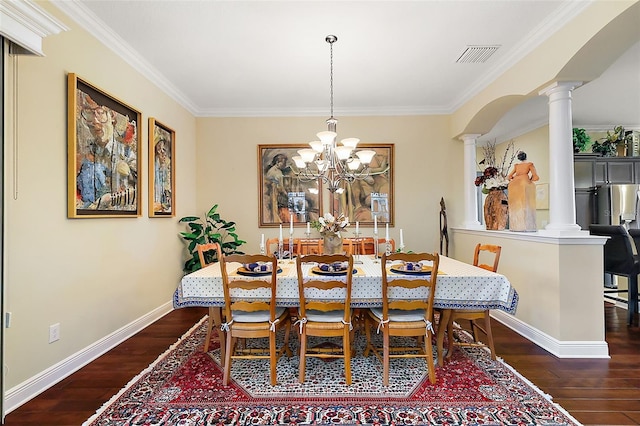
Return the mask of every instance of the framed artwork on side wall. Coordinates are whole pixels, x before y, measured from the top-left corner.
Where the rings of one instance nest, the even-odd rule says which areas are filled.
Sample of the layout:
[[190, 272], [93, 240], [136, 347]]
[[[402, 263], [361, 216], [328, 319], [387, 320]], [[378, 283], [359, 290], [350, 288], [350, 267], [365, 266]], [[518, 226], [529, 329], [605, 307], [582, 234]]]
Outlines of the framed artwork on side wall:
[[68, 73], [68, 218], [139, 217], [141, 214], [141, 201], [139, 191], [141, 186], [140, 161], [141, 137], [140, 133], [141, 113], [130, 106], [83, 80], [73, 73]]
[[370, 164], [369, 175], [363, 179], [359, 179], [352, 182], [343, 182], [344, 191], [340, 194], [336, 193], [332, 195], [332, 212], [346, 215], [351, 223], [359, 222], [361, 226], [373, 226], [375, 216], [379, 225], [389, 223], [390, 227], [394, 225], [394, 181], [393, 177], [394, 167], [394, 144], [364, 144], [358, 144], [357, 149], [370, 149], [376, 152]]
[[175, 131], [159, 122], [154, 118], [149, 118], [149, 217], [175, 217]]
[[301, 227], [306, 226], [306, 222], [316, 221], [322, 212], [321, 186], [317, 180], [306, 182], [299, 181], [291, 165], [293, 156], [298, 155], [297, 151], [309, 146], [304, 144], [282, 144], [280, 145], [258, 145], [259, 227], [276, 227], [282, 224], [287, 226], [290, 222], [290, 218], [293, 214], [294, 226]]

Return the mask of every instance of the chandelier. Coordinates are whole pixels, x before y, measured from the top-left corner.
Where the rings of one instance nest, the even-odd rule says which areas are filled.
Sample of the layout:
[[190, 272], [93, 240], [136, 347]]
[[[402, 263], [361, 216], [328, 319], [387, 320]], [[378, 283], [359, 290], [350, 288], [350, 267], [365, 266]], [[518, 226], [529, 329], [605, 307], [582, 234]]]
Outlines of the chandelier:
[[369, 165], [376, 153], [372, 150], [355, 150], [360, 139], [354, 138], [342, 139], [339, 145], [336, 140], [337, 136], [336, 129], [338, 120], [333, 115], [333, 45], [337, 40], [336, 35], [329, 35], [324, 39], [330, 46], [330, 118], [326, 120], [329, 130], [316, 133], [319, 140], [310, 142], [310, 148], [298, 150], [299, 155], [291, 157], [298, 169], [294, 171], [299, 181], [304, 182], [315, 180], [321, 181], [326, 184], [331, 193], [340, 193], [344, 192], [343, 182], [348, 183], [368, 177], [370, 173]]

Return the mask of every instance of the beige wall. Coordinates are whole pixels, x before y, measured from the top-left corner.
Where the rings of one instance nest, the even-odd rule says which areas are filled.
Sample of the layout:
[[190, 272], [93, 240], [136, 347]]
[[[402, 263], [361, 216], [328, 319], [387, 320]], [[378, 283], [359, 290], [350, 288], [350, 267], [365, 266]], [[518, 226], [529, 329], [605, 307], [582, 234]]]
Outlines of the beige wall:
[[[359, 137], [363, 143], [395, 143], [395, 227], [390, 228], [390, 237], [399, 240], [399, 229], [403, 227], [406, 248], [413, 250], [436, 250], [439, 240], [438, 214], [440, 197], [444, 197], [453, 213], [453, 221], [461, 218], [462, 203], [453, 195], [454, 184], [460, 184], [460, 163], [462, 156], [462, 142], [448, 139], [448, 116], [421, 116], [417, 117], [339, 117], [338, 132], [340, 137]], [[325, 117], [288, 118], [199, 118], [197, 138], [199, 142], [197, 156], [198, 212], [204, 212], [214, 204], [219, 204], [219, 212], [224, 219], [236, 221], [239, 236], [247, 241], [246, 250], [258, 250], [260, 232], [267, 238], [277, 236], [277, 228], [258, 228], [258, 183], [257, 144], [304, 143], [315, 139], [315, 134], [325, 129]], [[303, 236], [303, 230], [296, 228], [294, 235]], [[371, 229], [363, 228], [363, 232], [371, 234]]]
[[[6, 389], [15, 386], [165, 304], [169, 310], [171, 297], [181, 276], [181, 256], [184, 246], [176, 235], [181, 228], [175, 219], [148, 219], [147, 198], [147, 121], [151, 115], [176, 130], [177, 190], [176, 208], [179, 216], [194, 211], [196, 191], [195, 170], [195, 118], [99, 42], [85, 33], [48, 4], [42, 3], [43, 7], [70, 27], [70, 31], [43, 40], [46, 57], [16, 57], [18, 77], [16, 84], [17, 108], [16, 151], [10, 138], [5, 145], [5, 309], [12, 313], [11, 327], [5, 331]], [[143, 214], [141, 218], [107, 219], [67, 219], [67, 136], [66, 119], [67, 113], [66, 74], [73, 72], [142, 112], [142, 174]], [[48, 344], [49, 324], [60, 323], [60, 341]]]
[[[325, 127], [325, 117], [303, 118], [195, 118], [111, 51], [46, 2], [37, 3], [70, 27], [71, 31], [44, 39], [45, 58], [25, 57], [17, 58], [17, 95], [17, 151], [11, 138], [5, 145], [5, 309], [12, 313], [12, 325], [5, 331], [5, 387], [17, 387], [155, 310], [169, 308], [171, 296], [181, 275], [184, 246], [177, 234], [185, 228], [176, 222], [179, 217], [203, 213], [216, 202], [224, 219], [236, 221], [239, 235], [248, 241], [246, 251], [257, 250], [259, 230], [257, 220], [257, 144], [306, 143]], [[146, 136], [148, 117], [152, 116], [176, 130], [177, 191], [175, 219], [149, 219], [145, 200], [140, 219], [66, 219], [66, 136], [66, 74], [71, 71], [143, 112], [142, 193], [148, 189]], [[435, 250], [438, 243], [438, 216], [440, 196], [446, 200], [451, 228], [464, 221], [463, 191], [462, 143], [450, 137], [472, 129], [465, 126], [484, 105], [514, 94], [526, 94], [538, 87], [530, 81], [517, 83], [531, 74], [536, 81], [555, 75], [557, 68], [538, 74], [552, 50], [556, 65], [558, 50], [547, 45], [452, 116], [394, 117], [339, 117], [339, 137], [356, 136], [369, 143], [395, 143], [395, 193], [396, 225], [391, 234], [397, 238], [399, 228], [403, 228], [408, 250]], [[557, 339], [565, 338], [553, 322], [575, 316], [581, 307], [572, 303], [577, 287], [559, 288], [569, 277], [558, 271], [556, 283], [522, 283], [515, 256], [530, 249], [523, 241], [509, 246], [504, 272], [520, 290], [522, 304], [517, 315], [544, 316], [545, 304], [563, 312], [543, 320], [539, 327]], [[536, 164], [543, 183], [548, 176], [548, 150], [543, 128], [518, 138], [517, 144]], [[596, 249], [575, 252], [569, 247], [543, 253], [544, 268], [566, 263], [576, 270], [583, 257], [597, 256]], [[626, 2], [597, 2], [616, 4], [605, 13], [591, 12], [587, 15], [592, 33], [631, 3]], [[575, 51], [589, 38], [586, 29], [573, 26], [566, 39], [571, 41], [562, 52]], [[48, 325], [61, 323], [61, 341], [48, 345]], [[461, 241], [453, 253], [468, 256], [471, 241]], [[544, 298], [543, 286], [554, 290], [550, 297]], [[266, 235], [275, 235], [275, 228], [264, 230]], [[567, 40], [555, 38], [557, 48]]]

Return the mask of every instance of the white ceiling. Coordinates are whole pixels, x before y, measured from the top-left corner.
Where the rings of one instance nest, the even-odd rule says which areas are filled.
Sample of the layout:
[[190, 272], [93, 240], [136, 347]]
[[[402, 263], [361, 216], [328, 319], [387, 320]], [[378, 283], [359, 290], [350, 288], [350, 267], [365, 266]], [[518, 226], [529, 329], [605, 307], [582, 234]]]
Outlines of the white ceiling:
[[[334, 110], [336, 117], [347, 115], [394, 115], [451, 113], [588, 5], [588, 1], [547, 0], [335, 1], [233, 1], [53, 0], [56, 5], [148, 77], [196, 116], [288, 116], [315, 115], [328, 117], [330, 108], [330, 50], [324, 36], [334, 33], [339, 39], [334, 45]], [[617, 61], [604, 76], [574, 91], [574, 124], [581, 126], [640, 125], [640, 46], [639, 42]], [[514, 131], [514, 123], [525, 128], [546, 119], [546, 98], [540, 97], [515, 110], [491, 132], [496, 135]], [[466, 47], [472, 45], [497, 45], [501, 47], [484, 63], [455, 63]]]

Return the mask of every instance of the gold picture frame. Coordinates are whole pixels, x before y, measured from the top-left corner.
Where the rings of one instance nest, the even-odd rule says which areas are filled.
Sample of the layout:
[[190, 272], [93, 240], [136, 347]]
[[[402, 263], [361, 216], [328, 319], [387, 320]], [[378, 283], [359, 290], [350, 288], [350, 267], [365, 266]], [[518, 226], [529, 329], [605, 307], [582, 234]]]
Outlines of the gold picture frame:
[[148, 138], [149, 142], [149, 197], [148, 201], [149, 217], [175, 217], [175, 131], [152, 117], [149, 120]]
[[79, 77], [74, 72], [67, 75], [68, 91], [68, 218], [79, 218], [139, 217], [141, 213], [141, 199], [139, 195], [141, 184], [141, 137], [140, 133], [141, 113], [137, 110]]
[[370, 165], [370, 175], [364, 179], [358, 179], [351, 183], [343, 183], [344, 192], [340, 194], [334, 193], [331, 200], [333, 213], [346, 215], [351, 223], [359, 222], [359, 226], [369, 226], [373, 227], [375, 214], [379, 226], [386, 223], [394, 227], [394, 144], [363, 144], [358, 144], [357, 149], [373, 149], [376, 153]]
[[318, 219], [322, 214], [322, 190], [321, 185], [317, 180], [302, 182], [295, 176], [294, 170], [291, 166], [291, 159], [299, 149], [308, 148], [306, 144], [276, 144], [272, 145], [258, 145], [258, 163], [259, 227], [277, 227], [281, 224], [289, 226], [290, 216], [293, 215], [294, 227], [301, 227], [306, 226], [306, 222], [311, 222]]

